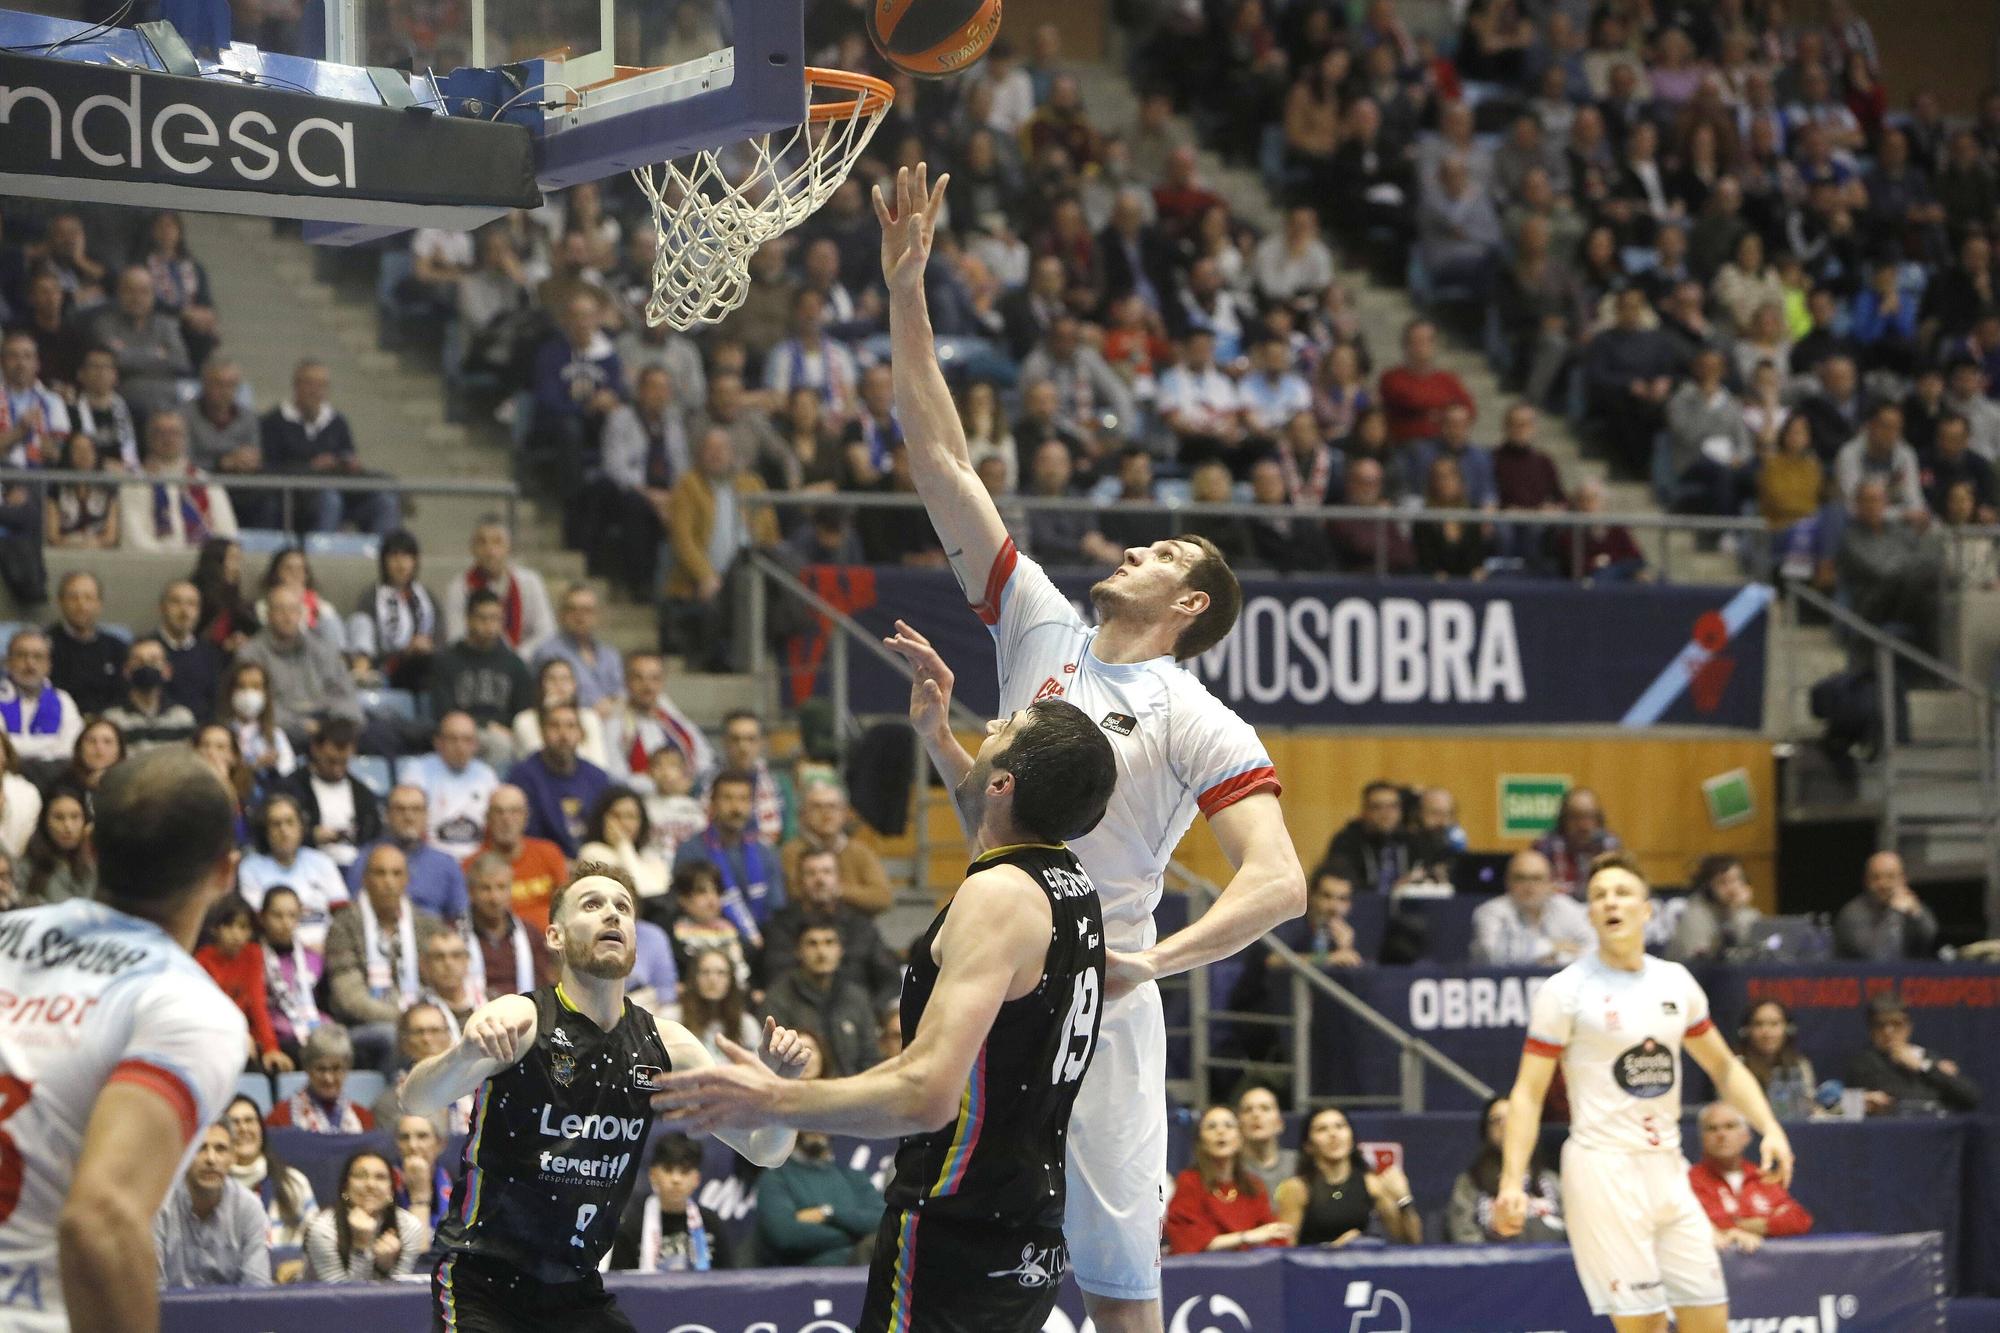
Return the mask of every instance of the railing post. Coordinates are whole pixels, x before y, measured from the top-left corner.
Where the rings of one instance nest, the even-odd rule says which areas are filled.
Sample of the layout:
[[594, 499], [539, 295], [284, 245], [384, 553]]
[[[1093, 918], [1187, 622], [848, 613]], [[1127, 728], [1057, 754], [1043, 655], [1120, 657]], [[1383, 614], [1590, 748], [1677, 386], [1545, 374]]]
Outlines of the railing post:
[[1897, 788], [1895, 755], [1898, 739], [1894, 655], [1885, 643], [1878, 642], [1874, 645], [1879, 708], [1882, 728], [1881, 748], [1883, 787], [1883, 844], [1887, 850], [1899, 850], [1899, 823], [1897, 813]]
[[849, 681], [849, 663], [848, 636], [844, 633], [836, 633], [831, 636], [831, 688], [835, 701], [835, 716], [836, 732], [834, 741], [837, 758], [843, 760], [851, 728], [848, 691]]
[[1311, 1106], [1311, 1038], [1313, 995], [1302, 974], [1294, 972], [1291, 981], [1292, 1015], [1291, 1044], [1291, 1060], [1293, 1084], [1292, 1106], [1301, 1113], [1309, 1114]]
[[750, 637], [749, 652], [749, 666], [753, 681], [762, 690], [768, 665], [767, 659], [768, 591], [766, 584], [769, 573], [762, 556], [753, 554], [749, 566], [751, 573], [747, 613]]
[[1375, 574], [1378, 579], [1386, 577], [1388, 572], [1388, 519], [1384, 517], [1375, 523]]
[[[519, 543], [518, 518], [519, 496], [518, 488], [510, 488], [505, 497], [504, 506], [505, 520], [511, 543]], [[656, 593], [656, 589], [648, 592]]]
[[1413, 1043], [1406, 1043], [1401, 1049], [1399, 1056], [1401, 1079], [1401, 1109], [1405, 1114], [1421, 1113], [1424, 1109], [1424, 1062]]
[[290, 485], [280, 487], [281, 501], [281, 527], [289, 535], [294, 531], [293, 522], [294, 491]]
[[1662, 529], [1661, 566], [1661, 583], [1672, 583], [1673, 546], [1673, 529]]

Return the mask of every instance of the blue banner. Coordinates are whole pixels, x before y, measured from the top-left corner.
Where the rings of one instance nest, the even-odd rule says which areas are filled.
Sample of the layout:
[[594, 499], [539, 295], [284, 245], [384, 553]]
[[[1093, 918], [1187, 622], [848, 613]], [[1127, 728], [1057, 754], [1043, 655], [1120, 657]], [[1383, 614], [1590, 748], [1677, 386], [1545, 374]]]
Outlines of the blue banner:
[[[1595, 1333], [1605, 1325], [1588, 1312], [1566, 1248], [1516, 1246], [1273, 1252], [1169, 1259], [1164, 1265], [1163, 1304], [1167, 1333]], [[1724, 1255], [1734, 1327], [1787, 1333], [1943, 1333], [1945, 1326], [1937, 1235], [1828, 1237], [1772, 1242], [1754, 1256]], [[609, 1278], [607, 1283], [636, 1327], [666, 1333], [851, 1333], [865, 1289], [864, 1270], [818, 1268], [725, 1274]], [[170, 1294], [163, 1300], [162, 1327], [167, 1333], [353, 1333], [354, 1328], [411, 1329], [425, 1327], [428, 1291], [412, 1283]], [[1079, 1293], [1068, 1283], [1042, 1333], [1078, 1333], [1084, 1324]]]
[[[1757, 729], [1762, 721], [1769, 587], [1656, 586], [1583, 587], [1557, 582], [1450, 583], [1261, 577], [1245, 580], [1243, 617], [1228, 638], [1188, 666], [1213, 692], [1254, 725], [1448, 726], [1583, 723], [1639, 727], [1665, 723]], [[886, 567], [814, 567], [804, 573], [810, 587], [883, 637], [901, 617], [929, 636], [956, 673], [958, 695], [977, 712], [996, 707], [997, 677], [992, 640], [948, 572]], [[851, 653], [850, 704], [859, 713], [901, 713], [907, 705], [907, 683], [868, 653]], [[787, 649], [788, 684], [793, 702], [827, 688], [828, 627], [824, 622]], [[1054, 578], [1088, 619], [1089, 574], [1065, 572]]]

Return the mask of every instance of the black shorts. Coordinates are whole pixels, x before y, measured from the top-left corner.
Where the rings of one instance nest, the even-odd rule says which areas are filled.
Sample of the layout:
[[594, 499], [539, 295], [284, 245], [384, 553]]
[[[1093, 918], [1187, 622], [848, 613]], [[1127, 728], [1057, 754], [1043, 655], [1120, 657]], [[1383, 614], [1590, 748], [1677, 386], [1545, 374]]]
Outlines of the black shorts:
[[864, 1306], [854, 1333], [1039, 1333], [1054, 1306], [1069, 1256], [1059, 1227], [1022, 1227], [891, 1209], [883, 1218], [874, 1254]]
[[432, 1274], [432, 1333], [545, 1333], [558, 1328], [566, 1333], [636, 1333], [635, 1326], [620, 1312], [596, 1273], [571, 1283], [544, 1283], [520, 1275], [506, 1265], [464, 1255], [447, 1254]]

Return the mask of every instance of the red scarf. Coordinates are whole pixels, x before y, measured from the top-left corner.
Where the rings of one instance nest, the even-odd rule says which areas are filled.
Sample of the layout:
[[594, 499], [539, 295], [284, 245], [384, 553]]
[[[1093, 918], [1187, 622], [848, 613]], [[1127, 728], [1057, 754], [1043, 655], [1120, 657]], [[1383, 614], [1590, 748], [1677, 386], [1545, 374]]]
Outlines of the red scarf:
[[1310, 478], [1302, 477], [1294, 451], [1288, 447], [1279, 450], [1278, 458], [1287, 494], [1292, 504], [1302, 506], [1318, 506], [1326, 503], [1330, 484], [1333, 452], [1329, 446], [1322, 444], [1315, 448]]
[[[508, 575], [505, 592], [501, 596], [504, 612], [504, 623], [503, 634], [510, 647], [518, 647], [522, 637], [523, 619], [523, 607], [518, 581]], [[469, 591], [487, 590], [490, 586], [488, 578], [482, 569], [475, 565], [466, 573]]]

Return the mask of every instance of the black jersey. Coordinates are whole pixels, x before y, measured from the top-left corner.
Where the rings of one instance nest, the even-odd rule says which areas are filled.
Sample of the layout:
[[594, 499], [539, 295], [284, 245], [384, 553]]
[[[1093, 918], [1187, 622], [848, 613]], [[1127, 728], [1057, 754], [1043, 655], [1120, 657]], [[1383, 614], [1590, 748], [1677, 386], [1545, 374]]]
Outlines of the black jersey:
[[[937, 1131], [904, 1139], [896, 1155], [894, 1180], [886, 1196], [891, 1208], [920, 1208], [925, 1215], [989, 1219], [1002, 1216], [1012, 1224], [1060, 1226], [1064, 1210], [1065, 1138], [1072, 1105], [1098, 1036], [1105, 962], [1101, 909], [1097, 893], [1076, 857], [1062, 845], [1028, 844], [994, 850], [973, 863], [967, 874], [1002, 865], [1018, 866], [1048, 895], [1054, 919], [1041, 982], [1030, 993], [1003, 1003], [976, 1058], [953, 1123]], [[952, 907], [948, 903], [909, 951], [910, 965], [901, 996], [900, 1021], [904, 1043], [913, 1041], [940, 972], [930, 950]]]
[[645, 1174], [644, 1148], [655, 1118], [647, 1100], [659, 1077], [670, 1068], [668, 1053], [651, 1014], [626, 999], [621, 1020], [607, 1033], [569, 1004], [554, 984], [532, 991], [539, 1023], [534, 1045], [517, 1063], [487, 1079], [477, 1096], [451, 1212], [436, 1232], [438, 1249], [506, 1262], [528, 1277], [547, 1283], [572, 1282], [594, 1272], [611, 1245], [635, 1182]]

